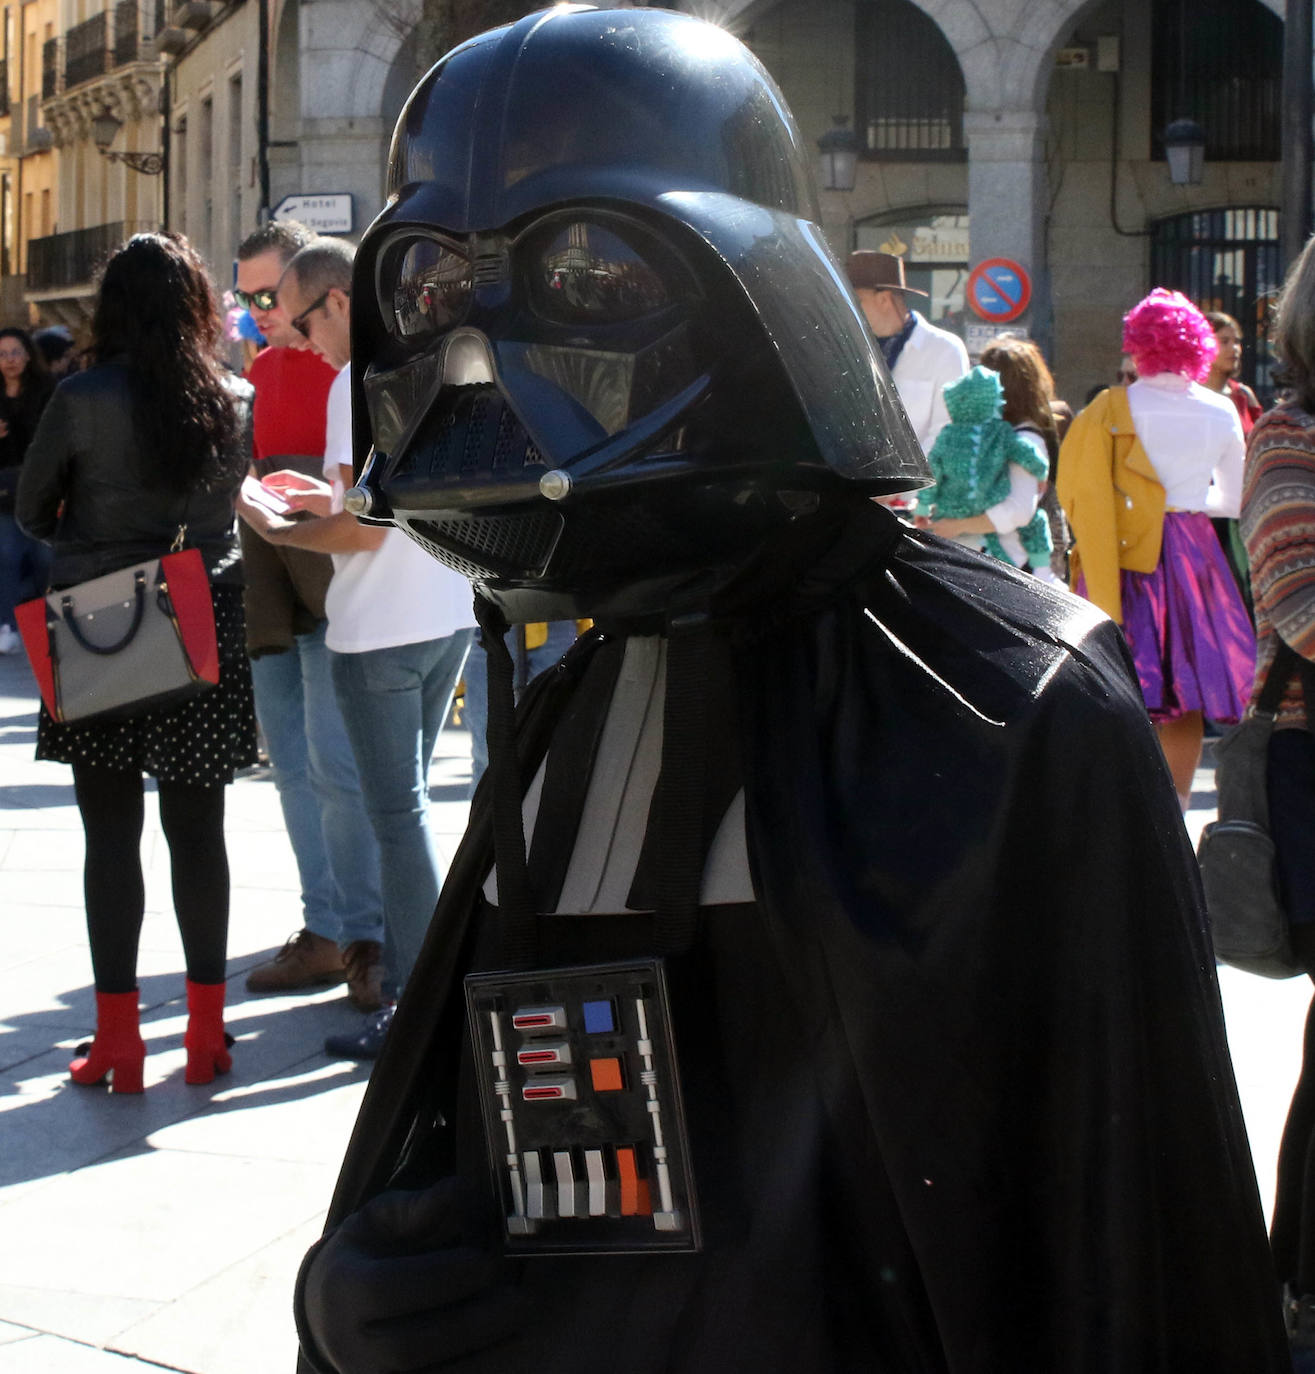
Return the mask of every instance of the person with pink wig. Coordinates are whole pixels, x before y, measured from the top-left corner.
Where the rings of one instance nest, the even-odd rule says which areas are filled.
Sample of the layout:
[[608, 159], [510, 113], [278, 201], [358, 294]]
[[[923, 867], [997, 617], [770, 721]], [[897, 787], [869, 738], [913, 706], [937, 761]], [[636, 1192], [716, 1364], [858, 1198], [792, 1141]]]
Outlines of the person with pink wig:
[[1213, 331], [1202, 313], [1179, 292], [1156, 288], [1124, 317], [1123, 348], [1135, 363], [1138, 381], [1101, 392], [1074, 420], [1061, 449], [1056, 487], [1075, 539], [1070, 562], [1072, 586], [1116, 620], [1125, 632], [1143, 694], [1185, 811], [1200, 754], [1205, 718], [1227, 724], [1241, 719], [1250, 683], [1256, 645], [1249, 619], [1210, 522], [1211, 516], [1236, 518], [1240, 507], [1244, 445], [1238, 414], [1231, 401], [1201, 385], [1219, 348]]

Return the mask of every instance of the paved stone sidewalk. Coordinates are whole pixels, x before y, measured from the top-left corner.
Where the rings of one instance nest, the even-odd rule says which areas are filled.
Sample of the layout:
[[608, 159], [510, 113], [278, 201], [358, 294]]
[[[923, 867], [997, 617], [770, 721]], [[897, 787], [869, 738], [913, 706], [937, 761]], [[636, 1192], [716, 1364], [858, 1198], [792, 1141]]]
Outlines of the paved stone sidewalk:
[[[67, 767], [33, 761], [36, 691], [23, 655], [0, 656], [0, 1235], [0, 1374], [123, 1374], [154, 1367], [204, 1374], [291, 1374], [296, 1354], [289, 1295], [300, 1256], [317, 1236], [369, 1068], [326, 1058], [321, 1050], [325, 1035], [360, 1023], [338, 988], [310, 995], [255, 998], [244, 992], [243, 975], [301, 926], [297, 879], [269, 773], [240, 778], [227, 792], [227, 829], [233, 885], [227, 1023], [236, 1040], [233, 1072], [204, 1088], [183, 1083], [184, 979], [169, 893], [168, 857], [153, 800], [148, 800], [146, 829], [147, 911], [139, 966], [148, 1091], [136, 1098], [71, 1085], [67, 1077], [68, 1051], [94, 1029], [94, 1004], [81, 894], [82, 835]], [[448, 860], [465, 824], [470, 742], [462, 731], [442, 734], [430, 777], [439, 847]]]

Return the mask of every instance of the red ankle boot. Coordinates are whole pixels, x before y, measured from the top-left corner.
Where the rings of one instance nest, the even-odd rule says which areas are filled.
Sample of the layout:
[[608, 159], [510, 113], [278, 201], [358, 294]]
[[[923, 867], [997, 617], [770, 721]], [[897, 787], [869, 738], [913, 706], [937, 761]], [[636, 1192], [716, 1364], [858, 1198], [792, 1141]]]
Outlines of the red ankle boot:
[[78, 1048], [69, 1066], [70, 1076], [74, 1082], [85, 1085], [98, 1084], [110, 1075], [110, 1091], [117, 1093], [141, 1093], [143, 1089], [143, 1071], [145, 1047], [139, 1031], [138, 990], [125, 993], [96, 993], [97, 1015], [97, 1030], [93, 1041]]
[[184, 1040], [187, 1057], [185, 1080], [188, 1084], [198, 1085], [210, 1083], [217, 1074], [227, 1073], [231, 1069], [232, 1059], [229, 1049], [235, 1041], [225, 1031], [223, 1023], [225, 983], [203, 984], [188, 979], [186, 984], [189, 1018]]

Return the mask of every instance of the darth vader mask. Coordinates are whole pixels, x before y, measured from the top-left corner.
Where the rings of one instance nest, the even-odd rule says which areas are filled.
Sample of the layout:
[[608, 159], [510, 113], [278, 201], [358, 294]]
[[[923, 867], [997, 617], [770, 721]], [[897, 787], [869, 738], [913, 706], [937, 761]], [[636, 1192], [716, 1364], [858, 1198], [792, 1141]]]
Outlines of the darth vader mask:
[[926, 480], [922, 456], [819, 231], [798, 136], [766, 74], [742, 47], [709, 24], [657, 10], [607, 12], [561, 7], [459, 47], [422, 82], [401, 118], [390, 161], [391, 203], [361, 243], [353, 292], [358, 484], [353, 503], [371, 518], [391, 520], [468, 577], [513, 620], [642, 612], [663, 605], [681, 584], [725, 580], [769, 546], [775, 532], [815, 513], [840, 494], [910, 489]]

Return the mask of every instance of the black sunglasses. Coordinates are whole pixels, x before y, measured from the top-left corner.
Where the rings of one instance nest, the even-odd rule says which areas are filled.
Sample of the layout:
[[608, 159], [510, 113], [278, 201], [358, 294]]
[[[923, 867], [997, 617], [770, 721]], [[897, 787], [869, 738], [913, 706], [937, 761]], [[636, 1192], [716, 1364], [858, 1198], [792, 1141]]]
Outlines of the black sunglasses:
[[233, 296], [238, 305], [244, 309], [249, 310], [253, 307], [264, 312], [272, 311], [276, 305], [276, 288], [265, 288], [249, 293], [234, 288]]
[[305, 338], [309, 339], [309, 316], [325, 304], [333, 290], [337, 289], [342, 291], [344, 295], [349, 297], [350, 293], [342, 288], [329, 287], [326, 291], [301, 313], [290, 321], [293, 328]]

